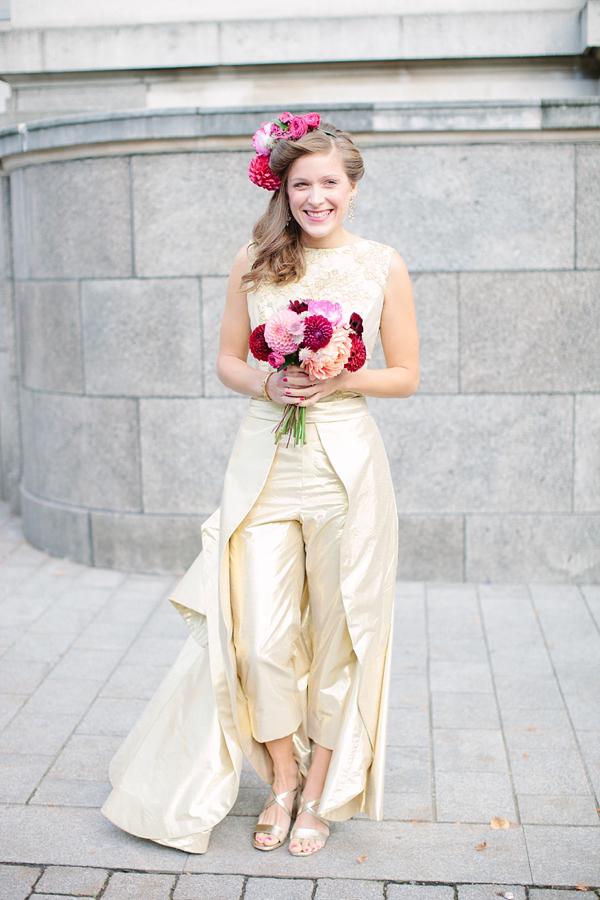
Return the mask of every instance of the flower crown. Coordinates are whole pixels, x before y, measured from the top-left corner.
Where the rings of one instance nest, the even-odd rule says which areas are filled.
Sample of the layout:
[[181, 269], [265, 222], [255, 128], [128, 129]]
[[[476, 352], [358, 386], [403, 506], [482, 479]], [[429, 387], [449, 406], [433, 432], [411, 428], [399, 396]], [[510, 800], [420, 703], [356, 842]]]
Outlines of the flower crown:
[[[270, 155], [278, 140], [298, 140], [311, 131], [318, 130], [321, 123], [321, 117], [317, 112], [309, 113], [303, 116], [294, 116], [289, 112], [282, 112], [274, 122], [263, 122], [261, 128], [253, 135], [252, 142], [257, 155], [250, 163], [248, 173], [250, 180], [258, 186], [270, 191], [279, 190], [282, 180], [270, 170], [269, 163]], [[336, 137], [332, 132], [324, 131], [328, 135]]]

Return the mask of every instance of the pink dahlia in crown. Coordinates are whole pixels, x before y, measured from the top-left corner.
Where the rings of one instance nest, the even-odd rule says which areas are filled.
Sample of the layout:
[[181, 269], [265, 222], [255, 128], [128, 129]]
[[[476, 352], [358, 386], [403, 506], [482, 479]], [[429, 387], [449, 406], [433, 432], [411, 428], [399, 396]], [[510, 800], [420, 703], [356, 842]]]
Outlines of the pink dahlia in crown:
[[[313, 381], [322, 380], [339, 375], [344, 368], [352, 372], [356, 371], [366, 363], [366, 349], [362, 338], [363, 322], [359, 313], [352, 313], [349, 322], [345, 321], [341, 304], [328, 301], [313, 301], [308, 299], [291, 301], [288, 307], [273, 314], [267, 322], [256, 327], [249, 336], [249, 347], [253, 356], [260, 361], [267, 361], [272, 368], [278, 371], [289, 365], [295, 365], [305, 370]], [[290, 441], [292, 434], [296, 445], [305, 443], [306, 423], [306, 407], [287, 403], [281, 420], [275, 430], [275, 443], [286, 433]]]
[[278, 140], [298, 140], [310, 131], [318, 129], [321, 122], [321, 116], [315, 112], [302, 116], [294, 116], [289, 112], [282, 112], [274, 122], [263, 122], [260, 129], [253, 136], [252, 143], [257, 155], [250, 163], [248, 171], [250, 180], [255, 184], [270, 191], [278, 190], [281, 184], [280, 178], [269, 169], [269, 161], [270, 155]]

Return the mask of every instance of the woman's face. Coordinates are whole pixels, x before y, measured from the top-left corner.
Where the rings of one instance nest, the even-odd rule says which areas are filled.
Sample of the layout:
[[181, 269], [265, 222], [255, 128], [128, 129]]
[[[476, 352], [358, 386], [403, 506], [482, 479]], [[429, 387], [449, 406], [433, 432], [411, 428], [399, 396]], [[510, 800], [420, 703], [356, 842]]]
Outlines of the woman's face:
[[342, 166], [338, 153], [333, 152], [327, 155], [317, 154], [308, 154], [297, 159], [290, 167], [287, 183], [288, 198], [291, 214], [302, 229], [302, 243], [309, 247], [331, 247], [340, 246], [347, 242], [343, 224], [351, 194], [355, 191], [355, 184], [351, 183]]

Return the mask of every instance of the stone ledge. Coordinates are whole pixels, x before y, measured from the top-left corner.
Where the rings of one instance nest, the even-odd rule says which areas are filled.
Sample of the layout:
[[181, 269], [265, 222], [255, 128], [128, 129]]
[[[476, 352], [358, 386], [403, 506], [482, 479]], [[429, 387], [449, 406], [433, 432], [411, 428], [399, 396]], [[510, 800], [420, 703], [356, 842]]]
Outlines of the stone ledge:
[[[367, 16], [189, 22], [89, 27], [16, 29], [0, 32], [0, 66], [4, 74], [55, 72], [155, 69], [207, 66], [404, 59], [467, 59], [576, 56], [587, 41], [582, 34], [582, 22], [578, 9], [546, 10]], [[593, 10], [586, 18], [594, 25]]]
[[[64, 147], [133, 141], [160, 141], [191, 138], [197, 140], [197, 149], [215, 149], [213, 139], [245, 140], [239, 149], [247, 149], [246, 138], [253, 133], [261, 117], [278, 115], [279, 107], [241, 108], [204, 108], [192, 107], [83, 113], [11, 125], [0, 130], [0, 157]], [[525, 101], [494, 101], [339, 104], [321, 107], [322, 114], [353, 133], [376, 137], [398, 133], [516, 131], [543, 131], [547, 129], [600, 129], [600, 97], [557, 100]]]

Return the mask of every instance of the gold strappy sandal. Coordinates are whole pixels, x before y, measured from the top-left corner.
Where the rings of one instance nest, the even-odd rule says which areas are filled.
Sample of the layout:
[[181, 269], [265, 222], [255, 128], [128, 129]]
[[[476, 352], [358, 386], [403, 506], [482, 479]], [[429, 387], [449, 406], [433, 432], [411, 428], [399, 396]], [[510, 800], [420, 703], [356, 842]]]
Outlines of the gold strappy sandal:
[[[301, 827], [292, 829], [290, 836], [290, 843], [295, 839], [309, 839], [323, 841], [323, 846], [312, 849], [312, 850], [295, 853], [290, 849], [290, 853], [294, 856], [309, 856], [323, 849], [329, 837], [329, 833], [310, 828]], [[318, 805], [321, 799], [320, 797], [311, 801], [306, 802], [303, 795], [300, 793], [300, 804], [295, 818], [301, 815], [304, 811], [308, 811], [312, 816], [325, 825], [329, 826], [329, 822], [317, 813], [314, 807]]]
[[[257, 824], [254, 829], [252, 841], [254, 847], [260, 850], [267, 851], [275, 849], [285, 843], [291, 823], [294, 818], [297, 805], [297, 797], [299, 788], [298, 786], [290, 790], [276, 795], [271, 787], [272, 800], [271, 796], [263, 808], [261, 814], [275, 803], [282, 807], [290, 819], [290, 823], [285, 831], [277, 825], [265, 824]], [[277, 843], [265, 844], [256, 840], [256, 834], [261, 833], [272, 835], [277, 839]], [[295, 795], [291, 810], [286, 807], [283, 801], [291, 795]]]

